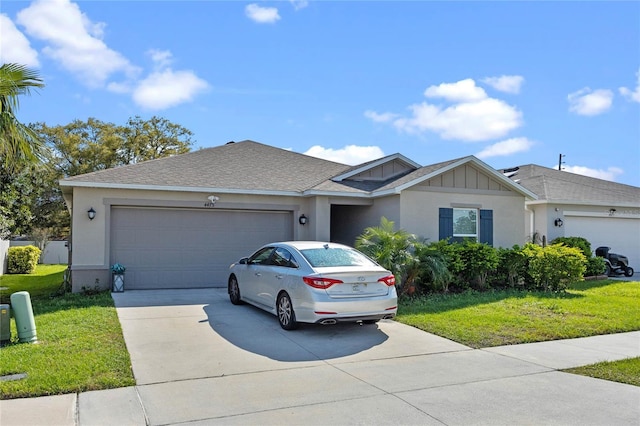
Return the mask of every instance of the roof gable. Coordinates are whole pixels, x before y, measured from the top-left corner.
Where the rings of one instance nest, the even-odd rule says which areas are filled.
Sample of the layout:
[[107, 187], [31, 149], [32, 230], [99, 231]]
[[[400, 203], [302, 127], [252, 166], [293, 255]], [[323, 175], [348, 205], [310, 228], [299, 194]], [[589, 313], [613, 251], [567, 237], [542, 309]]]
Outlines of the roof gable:
[[343, 174], [336, 176], [332, 179], [337, 182], [345, 180], [362, 181], [385, 181], [402, 175], [408, 173], [421, 167], [419, 164], [400, 154], [396, 153], [385, 157], [355, 166]]
[[458, 189], [465, 188], [479, 190], [513, 191], [531, 199], [537, 199], [536, 194], [512, 181], [474, 156], [469, 156], [423, 167], [377, 190], [378, 195], [386, 195], [392, 193], [399, 193], [404, 190], [417, 185]]

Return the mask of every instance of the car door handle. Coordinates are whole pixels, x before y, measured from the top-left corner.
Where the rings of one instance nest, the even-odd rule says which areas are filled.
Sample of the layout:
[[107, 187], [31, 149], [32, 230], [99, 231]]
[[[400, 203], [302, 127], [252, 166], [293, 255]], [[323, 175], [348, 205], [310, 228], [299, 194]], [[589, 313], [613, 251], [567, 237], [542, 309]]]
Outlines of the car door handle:
[[261, 275], [261, 273], [256, 272], [255, 275], [256, 276], [260, 277]]
[[284, 277], [281, 275], [276, 275], [275, 277], [278, 279], [282, 279]]

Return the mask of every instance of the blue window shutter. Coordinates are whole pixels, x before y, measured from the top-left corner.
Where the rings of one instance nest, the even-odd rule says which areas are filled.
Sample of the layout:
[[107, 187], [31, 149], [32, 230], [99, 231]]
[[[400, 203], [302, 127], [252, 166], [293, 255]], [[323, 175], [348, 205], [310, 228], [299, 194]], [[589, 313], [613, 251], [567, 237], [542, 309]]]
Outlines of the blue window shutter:
[[480, 210], [480, 231], [479, 229], [480, 237], [480, 243], [485, 243], [493, 247], [493, 210]]
[[439, 208], [439, 240], [445, 240], [453, 237], [453, 208]]

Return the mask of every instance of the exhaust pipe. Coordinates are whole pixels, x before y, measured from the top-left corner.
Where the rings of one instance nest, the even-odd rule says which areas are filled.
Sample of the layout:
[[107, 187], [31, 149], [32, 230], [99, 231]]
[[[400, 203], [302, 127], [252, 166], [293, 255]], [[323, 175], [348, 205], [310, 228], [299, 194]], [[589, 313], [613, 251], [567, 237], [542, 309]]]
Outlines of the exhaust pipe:
[[386, 315], [382, 318], [385, 319], [392, 319], [395, 317], [392, 315]]
[[337, 323], [337, 320], [333, 319], [325, 319], [319, 322], [321, 323], [319, 324], [324, 325], [333, 325]]

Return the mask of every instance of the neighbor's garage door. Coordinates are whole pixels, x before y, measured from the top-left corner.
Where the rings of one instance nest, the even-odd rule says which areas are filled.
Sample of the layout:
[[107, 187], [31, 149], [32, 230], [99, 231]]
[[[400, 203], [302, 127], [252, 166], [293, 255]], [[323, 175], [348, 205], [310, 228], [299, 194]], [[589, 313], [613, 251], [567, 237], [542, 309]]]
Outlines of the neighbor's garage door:
[[640, 219], [636, 218], [612, 217], [587, 217], [571, 216], [565, 218], [565, 236], [577, 236], [586, 238], [590, 243], [593, 252], [598, 246], [606, 246], [611, 247], [611, 252], [628, 256], [630, 265], [635, 271], [640, 271]]
[[261, 245], [269, 242], [293, 239], [292, 212], [268, 211], [170, 209], [113, 207], [111, 213], [111, 263], [120, 263], [126, 266], [125, 285], [126, 289], [189, 288], [200, 287], [221, 287], [226, 285], [229, 265], [243, 256], [248, 256]]

